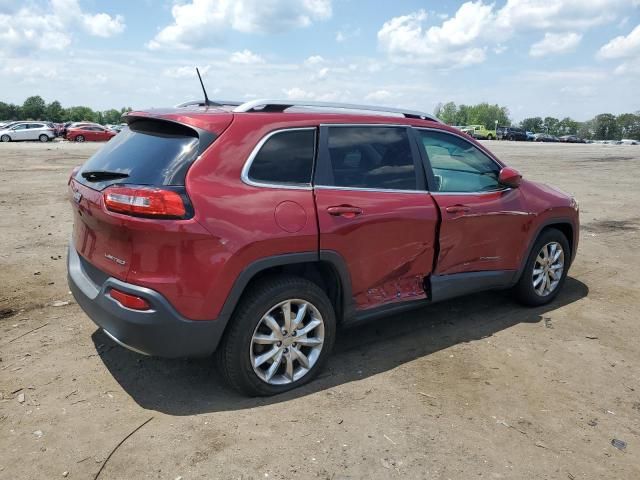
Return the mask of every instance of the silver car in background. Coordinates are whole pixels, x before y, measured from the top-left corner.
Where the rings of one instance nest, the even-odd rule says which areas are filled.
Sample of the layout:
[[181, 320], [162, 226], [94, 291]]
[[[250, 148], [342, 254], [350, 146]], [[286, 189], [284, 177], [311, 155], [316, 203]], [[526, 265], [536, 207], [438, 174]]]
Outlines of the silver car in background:
[[12, 125], [5, 129], [0, 129], [0, 141], [5, 142], [15, 141], [34, 140], [43, 142], [47, 142], [55, 138], [56, 135], [54, 127], [44, 122], [37, 122], [22, 122]]

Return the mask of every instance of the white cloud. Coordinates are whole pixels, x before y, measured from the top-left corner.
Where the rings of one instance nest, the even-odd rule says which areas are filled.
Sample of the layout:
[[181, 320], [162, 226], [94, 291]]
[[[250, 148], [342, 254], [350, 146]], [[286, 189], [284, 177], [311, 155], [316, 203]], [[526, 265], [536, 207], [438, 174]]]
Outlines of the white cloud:
[[[167, 68], [163, 71], [163, 75], [167, 77], [179, 79], [186, 78], [196, 79], [197, 75], [194, 66], [180, 66], [178, 67], [173, 67]], [[206, 65], [198, 68], [202, 77], [206, 77], [211, 67], [210, 65]]]
[[124, 19], [120, 14], [113, 17], [105, 13], [94, 14], [96, 15], [86, 14], [82, 14], [82, 21], [86, 31], [92, 35], [102, 37], [110, 37], [116, 34], [123, 32], [125, 27]]
[[309, 57], [304, 61], [304, 65], [308, 67], [313, 67], [321, 64], [325, 62], [325, 60], [322, 56], [318, 55], [314, 55]]
[[[52, 0], [45, 3], [31, 4], [17, 8], [9, 9], [0, 14], [0, 51], [10, 52], [31, 53], [35, 50], [64, 50], [71, 44], [73, 27], [79, 27], [91, 35], [104, 37], [108, 37], [122, 32], [125, 26], [123, 17], [119, 15], [113, 16], [103, 13], [92, 14], [83, 12], [77, 0]], [[38, 8], [38, 15], [33, 11]]]
[[[460, 67], [484, 62], [488, 48], [492, 47], [497, 55], [504, 51], [503, 44], [513, 36], [525, 31], [544, 30], [551, 36], [542, 40], [540, 46], [555, 49], [554, 53], [569, 51], [581, 41], [580, 32], [589, 28], [614, 21], [623, 14], [628, 13], [629, 8], [640, 4], [638, 0], [557, 0], [551, 2], [536, 0], [507, 0], [502, 8], [496, 8], [495, 3], [485, 4], [483, 0], [464, 2], [452, 17], [432, 26], [426, 25], [431, 16], [424, 10], [393, 18], [384, 23], [378, 34], [379, 47], [388, 54], [391, 60], [406, 63], [428, 64], [440, 67]], [[536, 47], [532, 50], [534, 57], [540, 50]], [[442, 21], [436, 17], [436, 23]]]
[[619, 36], [614, 38], [598, 50], [598, 57], [604, 59], [614, 59], [634, 57], [640, 56], [640, 25], [638, 25], [626, 36]]
[[383, 89], [382, 89], [371, 92], [365, 96], [365, 100], [370, 101], [383, 102], [391, 98], [392, 97], [392, 93], [387, 90]]
[[206, 0], [192, 0], [187, 3], [175, 0], [172, 9], [173, 23], [163, 28], [147, 46], [154, 50], [162, 47], [185, 48], [196, 48], [205, 47], [222, 36], [228, 28], [245, 33], [273, 33], [310, 26], [314, 21], [329, 19], [332, 14], [331, 0]]
[[496, 13], [496, 27], [505, 30], [509, 33], [516, 31], [539, 29], [544, 30], [556, 29], [563, 30], [580, 30], [611, 22], [627, 7], [634, 4], [634, 0], [557, 0], [551, 1], [529, 0], [507, 0], [505, 6]]
[[428, 17], [427, 12], [423, 10], [403, 16], [393, 18], [385, 23], [378, 33], [378, 40], [382, 49], [388, 53], [392, 60], [401, 62], [422, 63], [448, 67], [463, 66], [483, 62], [485, 58], [485, 49], [475, 42], [484, 34], [491, 22], [493, 5], [484, 5], [481, 1], [464, 3], [452, 18], [445, 20], [441, 26], [433, 26], [429, 28], [422, 28]]
[[266, 62], [260, 55], [254, 53], [247, 49], [243, 49], [245, 50], [232, 53], [229, 59], [230, 63], [243, 64], [258, 64]]
[[547, 32], [541, 40], [533, 44], [530, 48], [529, 54], [533, 57], [539, 57], [552, 54], [558, 54], [571, 52], [576, 48], [582, 39], [582, 35], [574, 32], [560, 33], [551, 33]]

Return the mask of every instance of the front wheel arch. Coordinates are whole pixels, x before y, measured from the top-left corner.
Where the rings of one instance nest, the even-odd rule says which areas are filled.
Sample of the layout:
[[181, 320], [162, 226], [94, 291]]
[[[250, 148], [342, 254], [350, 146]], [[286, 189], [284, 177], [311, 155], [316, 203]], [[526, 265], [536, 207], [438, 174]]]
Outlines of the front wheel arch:
[[531, 252], [534, 247], [536, 242], [544, 232], [550, 229], [556, 229], [563, 233], [567, 240], [569, 245], [569, 252], [567, 266], [567, 270], [570, 266], [575, 256], [574, 229], [573, 223], [568, 218], [564, 219], [554, 219], [540, 225], [530, 240], [524, 256], [521, 261], [521, 264], [513, 280], [514, 284], [519, 281], [524, 271]]

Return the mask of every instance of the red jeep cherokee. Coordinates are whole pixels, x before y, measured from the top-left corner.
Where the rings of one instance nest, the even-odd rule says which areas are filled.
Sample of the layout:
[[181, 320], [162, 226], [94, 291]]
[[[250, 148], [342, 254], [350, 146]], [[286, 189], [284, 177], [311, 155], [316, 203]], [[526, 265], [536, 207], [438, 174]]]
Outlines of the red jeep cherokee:
[[364, 106], [255, 100], [235, 107], [226, 105], [128, 113], [126, 128], [71, 175], [69, 183], [74, 215], [74, 231], [68, 259], [69, 285], [79, 305], [112, 340], [139, 353], [169, 357], [209, 355], [216, 351], [221, 369], [231, 385], [250, 395], [270, 395], [288, 390], [311, 380], [324, 365], [334, 343], [336, 327], [482, 290], [511, 288], [524, 304], [541, 305], [551, 301], [560, 291], [578, 246], [578, 206], [573, 198], [551, 187], [524, 179], [473, 139], [423, 113]]

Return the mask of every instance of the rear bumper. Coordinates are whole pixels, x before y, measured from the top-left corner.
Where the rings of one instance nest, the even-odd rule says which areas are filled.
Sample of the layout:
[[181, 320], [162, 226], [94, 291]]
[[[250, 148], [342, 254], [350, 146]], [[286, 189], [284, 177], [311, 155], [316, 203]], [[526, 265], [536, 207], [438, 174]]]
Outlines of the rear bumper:
[[[69, 248], [67, 262], [69, 287], [76, 301], [88, 316], [116, 342], [132, 350], [143, 354], [170, 358], [207, 356], [213, 353], [223, 333], [226, 322], [220, 318], [209, 321], [197, 321], [189, 320], [181, 316], [161, 294], [153, 290], [123, 282], [98, 271], [78, 254], [72, 243]], [[111, 287], [146, 299], [151, 306], [150, 310], [144, 311], [134, 310], [123, 306], [109, 295]]]

